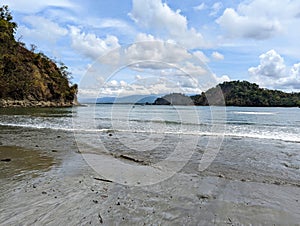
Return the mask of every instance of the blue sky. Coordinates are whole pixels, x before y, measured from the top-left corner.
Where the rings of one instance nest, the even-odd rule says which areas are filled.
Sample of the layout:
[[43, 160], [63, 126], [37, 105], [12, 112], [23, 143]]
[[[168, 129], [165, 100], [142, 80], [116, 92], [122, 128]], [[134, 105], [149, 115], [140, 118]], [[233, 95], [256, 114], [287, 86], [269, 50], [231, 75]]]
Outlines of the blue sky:
[[[296, 0], [229, 0], [223, 1], [201, 0], [197, 1], [193, 0], [121, 0], [99, 1], [85, 0], [58, 0], [38, 1], [4, 0], [2, 4], [8, 5], [18, 25], [16, 36], [28, 46], [32, 43], [38, 47], [36, 51], [41, 51], [49, 56], [65, 63], [73, 75], [73, 82], [79, 84], [80, 90], [79, 94], [83, 97], [99, 95], [99, 88], [103, 95], [152, 94], [159, 94], [177, 91], [188, 93], [196, 93], [204, 90], [215, 83], [231, 80], [246, 80], [257, 83], [262, 87], [279, 89], [287, 91], [300, 91], [300, 33], [298, 29], [300, 21], [300, 1]], [[134, 60], [140, 60], [153, 61], [137, 65], [130, 65]], [[149, 45], [131, 45], [136, 42], [147, 42]], [[190, 76], [185, 77], [179, 72], [183, 70]], [[210, 72], [201, 76], [202, 68]], [[114, 58], [120, 51], [124, 54], [119, 58]], [[106, 63], [110, 65], [110, 69], [105, 73]], [[199, 62], [195, 61], [194, 57], [198, 57]], [[157, 61], [165, 62], [164, 66]], [[211, 77], [205, 80], [202, 76]]]

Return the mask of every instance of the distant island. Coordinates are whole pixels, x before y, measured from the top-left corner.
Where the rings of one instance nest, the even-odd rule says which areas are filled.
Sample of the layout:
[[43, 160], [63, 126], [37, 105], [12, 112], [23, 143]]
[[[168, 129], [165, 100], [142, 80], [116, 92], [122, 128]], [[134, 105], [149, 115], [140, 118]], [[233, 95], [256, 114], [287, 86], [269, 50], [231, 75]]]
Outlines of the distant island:
[[36, 47], [33, 44], [30, 51], [25, 46], [25, 44], [20, 41], [16, 41], [14, 36], [17, 26], [13, 19], [7, 6], [0, 7], [0, 107], [17, 107], [15, 106], [26, 107], [38, 106], [47, 107], [70, 106], [77, 104], [76, 94], [78, 89], [77, 84], [71, 86], [69, 79], [70, 74], [67, 70], [67, 67], [62, 63], [58, 66], [56, 62], [40, 52], [36, 54], [34, 51]]
[[[261, 88], [255, 83], [251, 83], [247, 81], [231, 81], [229, 82], [225, 82], [198, 95], [187, 96], [183, 94], [174, 93], [166, 95], [160, 98], [158, 98], [154, 101], [153, 105], [196, 105], [200, 106], [217, 105], [217, 106], [224, 105], [224, 100], [226, 106], [239, 106], [262, 107], [300, 107], [300, 93], [287, 93], [282, 91], [276, 90], [272, 90]], [[220, 91], [222, 92], [224, 99], [221, 98]]]

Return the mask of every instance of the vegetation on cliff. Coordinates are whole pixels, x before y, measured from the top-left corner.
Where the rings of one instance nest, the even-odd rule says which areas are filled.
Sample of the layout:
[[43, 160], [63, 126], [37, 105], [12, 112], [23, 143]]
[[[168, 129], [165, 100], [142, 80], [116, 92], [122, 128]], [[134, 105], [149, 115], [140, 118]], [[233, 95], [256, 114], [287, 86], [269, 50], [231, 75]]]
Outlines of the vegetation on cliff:
[[215, 87], [210, 89], [204, 93], [200, 95], [191, 96], [192, 100], [194, 101], [195, 105], [208, 105], [208, 100], [210, 101], [209, 105], [222, 105], [222, 101], [219, 94], [220, 89], [224, 97], [225, 103], [228, 106], [250, 106], [267, 107], [271, 106], [276, 107], [285, 107], [300, 106], [300, 93], [286, 93], [282, 91], [276, 90], [272, 90], [261, 88], [256, 84], [245, 81], [233, 81], [229, 82], [225, 82], [218, 85], [219, 88]]
[[15, 32], [17, 28], [17, 24], [15, 23], [7, 6], [0, 7], [0, 101], [1, 99], [0, 107], [9, 101], [24, 101], [30, 105], [34, 106], [36, 104], [29, 104], [31, 103], [48, 102], [55, 103], [50, 106], [64, 106], [71, 105], [76, 102], [77, 86], [76, 84], [70, 86], [69, 76], [70, 74], [64, 64], [58, 66], [55, 61], [50, 59], [42, 53], [36, 53], [25, 48], [24, 44], [15, 40]]
[[[192, 100], [192, 104], [197, 105], [203, 106], [210, 105], [219, 105], [236, 106], [271, 107], [291, 107], [300, 106], [300, 93], [286, 93], [282, 91], [276, 90], [272, 90], [261, 88], [256, 84], [245, 81], [233, 81], [229, 82], [225, 82], [198, 95], [195, 95], [188, 97], [181, 94], [182, 97], [189, 98]], [[154, 104], [158, 104], [169, 105], [171, 99], [181, 100], [178, 98], [178, 94], [170, 94], [156, 100]], [[174, 105], [186, 105], [187, 101], [186, 100], [183, 102], [173, 102]]]

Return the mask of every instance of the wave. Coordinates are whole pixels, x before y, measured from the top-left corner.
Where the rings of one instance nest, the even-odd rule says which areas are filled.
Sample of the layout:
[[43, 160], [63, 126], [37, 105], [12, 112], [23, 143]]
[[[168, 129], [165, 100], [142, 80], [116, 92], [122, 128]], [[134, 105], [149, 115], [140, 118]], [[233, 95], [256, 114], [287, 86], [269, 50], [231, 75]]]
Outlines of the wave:
[[251, 112], [249, 111], [245, 112], [239, 111], [237, 112], [231, 112], [234, 114], [239, 114], [254, 115], [274, 115], [278, 113], [274, 112]]
[[46, 125], [40, 124], [39, 125], [33, 124], [11, 123], [4, 123], [0, 122], [0, 126], [15, 127], [27, 128], [34, 129], [45, 129], [58, 130], [69, 131], [73, 131], [73, 129], [72, 128], [58, 127]]
[[55, 127], [56, 126], [51, 127], [44, 125], [17, 124], [11, 123], [1, 123], [0, 121], [0, 126], [17, 127], [27, 128], [32, 129], [45, 129], [65, 131], [77, 133], [97, 133], [101, 132], [108, 133], [136, 133], [151, 134], [174, 135], [179, 135], [202, 136], [221, 136], [228, 137], [245, 138], [264, 139], [275, 140], [279, 140], [283, 141], [290, 142], [300, 143], [300, 138], [297, 134], [285, 133], [281, 133], [260, 134], [256, 131], [252, 133], [246, 132], [248, 133], [237, 133], [225, 131], [224, 133], [218, 133], [207, 131], [165, 131], [143, 130], [126, 130], [110, 128], [99, 129], [95, 128], [96, 129], [77, 128]]
[[[129, 121], [130, 122], [147, 123], [156, 123], [161, 124], [180, 125], [184, 125], [205, 126], [210, 126], [213, 124], [211, 123], [188, 122], [174, 121], [168, 120], [160, 120], [142, 119], [124, 119], [123, 122]], [[114, 119], [108, 118], [102, 117], [104, 118], [94, 118], [97, 120], [106, 121], [110, 120], [114, 121]], [[121, 119], [116, 119], [116, 121], [119, 121]]]

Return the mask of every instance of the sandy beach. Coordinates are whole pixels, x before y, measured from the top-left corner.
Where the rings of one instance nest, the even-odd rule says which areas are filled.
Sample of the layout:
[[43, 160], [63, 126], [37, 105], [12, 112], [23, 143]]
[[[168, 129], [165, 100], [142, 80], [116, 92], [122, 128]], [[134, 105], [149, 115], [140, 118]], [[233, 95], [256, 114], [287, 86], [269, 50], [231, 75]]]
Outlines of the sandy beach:
[[[253, 160], [255, 152], [242, 155], [228, 152], [232, 145], [238, 145], [239, 140], [225, 140], [222, 149], [218, 156], [208, 169], [203, 172], [198, 172], [196, 161], [198, 157], [196, 152], [190, 162], [179, 172], [171, 178], [155, 185], [136, 187], [121, 185], [113, 182], [101, 180], [101, 175], [96, 174], [83, 159], [76, 146], [73, 133], [69, 132], [44, 129], [37, 129], [1, 127], [0, 134], [1, 173], [0, 177], [1, 183], [0, 214], [0, 225], [96, 225], [100, 224], [107, 225], [299, 225], [300, 219], [300, 195], [299, 168], [290, 168], [288, 164], [277, 170], [271, 170], [258, 160]], [[283, 153], [275, 158], [285, 163], [287, 158], [300, 158], [296, 151], [300, 144], [294, 143], [295, 156], [287, 156]], [[267, 144], [262, 149], [270, 150], [275, 147]], [[255, 138], [248, 143], [255, 147]], [[259, 158], [271, 158], [266, 151], [266, 155]], [[257, 162], [255, 166], [250, 161]]]
[[67, 0], [37, 1], [3, 0], [0, 9], [0, 226], [19, 226], [129, 225], [185, 225], [189, 226], [232, 225], [300, 226], [300, 55], [299, 38], [300, 0], [272, 1], [255, 0], [223, 1], [169, 1], [155, 0], [95, 1]]

